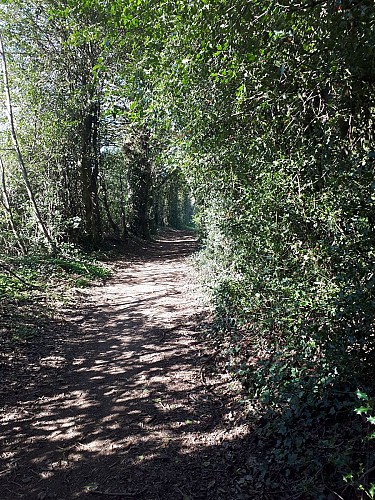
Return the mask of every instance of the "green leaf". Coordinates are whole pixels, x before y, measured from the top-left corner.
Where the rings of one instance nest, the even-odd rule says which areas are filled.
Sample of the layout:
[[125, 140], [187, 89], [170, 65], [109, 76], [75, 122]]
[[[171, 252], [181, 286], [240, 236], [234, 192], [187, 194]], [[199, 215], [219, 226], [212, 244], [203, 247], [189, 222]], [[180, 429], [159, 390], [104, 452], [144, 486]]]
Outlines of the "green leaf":
[[375, 494], [375, 484], [371, 483], [370, 487], [367, 492], [367, 493], [370, 498], [374, 498]]
[[369, 398], [368, 397], [366, 393], [362, 392], [358, 389], [356, 392], [357, 397], [362, 400], [368, 401]]
[[348, 473], [343, 476], [343, 480], [348, 483], [349, 481], [350, 483], [353, 479], [353, 475], [352, 473]]
[[366, 407], [362, 406], [360, 407], [355, 409], [355, 412], [359, 415], [364, 414], [362, 413], [366, 413], [372, 409], [368, 406]]

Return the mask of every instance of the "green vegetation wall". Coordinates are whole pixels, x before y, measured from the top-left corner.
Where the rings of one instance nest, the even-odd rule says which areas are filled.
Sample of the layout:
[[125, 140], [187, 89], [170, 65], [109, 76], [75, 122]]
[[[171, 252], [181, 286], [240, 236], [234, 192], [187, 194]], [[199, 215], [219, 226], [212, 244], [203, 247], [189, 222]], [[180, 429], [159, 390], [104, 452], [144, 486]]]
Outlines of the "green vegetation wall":
[[[265, 436], [279, 435], [268, 458], [280, 468], [286, 461], [306, 477], [316, 477], [327, 462], [338, 471], [338, 483], [350, 466], [355, 454], [348, 444], [346, 453], [337, 443], [338, 427], [323, 427], [327, 440], [337, 448], [322, 455], [313, 444], [325, 439], [309, 426], [315, 420], [328, 423], [333, 415], [343, 414], [355, 405], [352, 395], [357, 387], [373, 392], [375, 358], [374, 315], [375, 224], [374, 141], [375, 56], [374, 5], [369, 1], [263, 2], [203, 1], [178, 3], [162, 9], [169, 11], [164, 23], [161, 11], [152, 24], [163, 34], [161, 55], [156, 63], [149, 52], [145, 57], [148, 77], [154, 82], [152, 112], [158, 110], [161, 126], [170, 127], [172, 132], [168, 152], [182, 167], [198, 205], [196, 219], [203, 235], [204, 247], [200, 262], [216, 311], [216, 331], [212, 334], [214, 343], [225, 352], [228, 370], [242, 381], [254, 402], [252, 409], [270, 411], [284, 419], [268, 426]], [[304, 425], [304, 433], [291, 437], [290, 431]], [[326, 498], [317, 489], [311, 498]], [[346, 435], [347, 442], [353, 438], [354, 426]], [[308, 487], [309, 480], [295, 489]], [[368, 470], [374, 463], [367, 459]]]
[[276, 358], [281, 367], [285, 361], [279, 354], [288, 345], [287, 364], [311, 376], [320, 367], [333, 379], [357, 371], [372, 372], [374, 295], [374, 131], [373, 127], [374, 73], [374, 9], [370, 1], [327, 1], [293, 5], [268, 2], [210, 2], [178, 3], [172, 13], [171, 41], [166, 43], [158, 70], [163, 71], [164, 79], [155, 81], [154, 99], [167, 110], [178, 129], [170, 154], [178, 158], [193, 189], [199, 210], [197, 217], [205, 235], [208, 285], [211, 289], [221, 323], [236, 327], [234, 344], [238, 349], [259, 348], [256, 355], [244, 354], [250, 383], [254, 382], [250, 365], [273, 366]]

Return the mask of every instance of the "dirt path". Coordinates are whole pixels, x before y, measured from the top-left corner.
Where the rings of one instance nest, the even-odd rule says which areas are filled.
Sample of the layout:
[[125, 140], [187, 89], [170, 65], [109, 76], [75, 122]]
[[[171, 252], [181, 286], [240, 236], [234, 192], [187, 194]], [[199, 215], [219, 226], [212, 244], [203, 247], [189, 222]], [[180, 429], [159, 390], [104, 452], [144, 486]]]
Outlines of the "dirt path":
[[200, 370], [204, 356], [196, 335], [206, 314], [191, 286], [189, 265], [184, 257], [193, 251], [195, 241], [188, 233], [168, 233], [141, 257], [117, 261], [114, 275], [105, 286], [94, 287], [80, 309], [67, 314], [68, 323], [63, 330], [64, 341], [57, 351], [41, 356], [18, 392], [4, 401], [1, 425], [0, 499], [4, 500], [83, 499], [132, 498], [150, 500], [235, 499], [260, 498], [245, 492], [243, 447], [248, 431], [245, 424], [233, 424], [235, 401], [233, 395], [227, 388], [227, 380], [219, 377], [211, 379], [209, 388], [201, 381]]

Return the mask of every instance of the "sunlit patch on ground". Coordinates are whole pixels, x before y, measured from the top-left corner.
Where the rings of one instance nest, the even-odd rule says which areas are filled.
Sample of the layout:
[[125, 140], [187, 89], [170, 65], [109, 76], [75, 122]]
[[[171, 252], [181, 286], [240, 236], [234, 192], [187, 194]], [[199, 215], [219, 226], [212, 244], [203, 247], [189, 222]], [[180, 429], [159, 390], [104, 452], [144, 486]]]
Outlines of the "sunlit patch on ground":
[[193, 238], [186, 234], [182, 237], [164, 239], [153, 253], [130, 262], [117, 261], [114, 275], [104, 287], [91, 288], [83, 307], [66, 318], [73, 332], [67, 339], [62, 353], [40, 357], [38, 373], [47, 377], [45, 385], [26, 385], [5, 411], [2, 418], [2, 463], [1, 468], [2, 500], [52, 498], [63, 500], [88, 497], [95, 490], [96, 496], [119, 493], [141, 499], [209, 498], [226, 500], [231, 478], [224, 473], [230, 461], [235, 462], [235, 448], [249, 433], [245, 424], [227, 425], [225, 398], [234, 396], [220, 392], [220, 398], [214, 391], [221, 391], [221, 377], [211, 378], [209, 392], [200, 377], [198, 330], [207, 313], [202, 305], [198, 291], [193, 288], [190, 277], [191, 271], [184, 257], [195, 247]]

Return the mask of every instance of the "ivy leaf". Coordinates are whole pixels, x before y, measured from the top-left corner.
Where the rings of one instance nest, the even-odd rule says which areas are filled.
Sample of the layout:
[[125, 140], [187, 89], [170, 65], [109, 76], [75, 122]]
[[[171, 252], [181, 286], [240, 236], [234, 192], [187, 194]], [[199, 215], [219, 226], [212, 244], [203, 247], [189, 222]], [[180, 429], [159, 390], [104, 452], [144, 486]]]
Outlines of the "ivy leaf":
[[359, 415], [364, 414], [362, 413], [367, 413], [371, 409], [368, 405], [367, 407], [362, 406], [360, 407], [355, 409], [355, 412]]
[[366, 393], [362, 392], [358, 389], [356, 392], [356, 394], [359, 400], [360, 399], [365, 401], [369, 401], [367, 400], [369, 399]]

